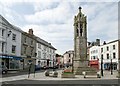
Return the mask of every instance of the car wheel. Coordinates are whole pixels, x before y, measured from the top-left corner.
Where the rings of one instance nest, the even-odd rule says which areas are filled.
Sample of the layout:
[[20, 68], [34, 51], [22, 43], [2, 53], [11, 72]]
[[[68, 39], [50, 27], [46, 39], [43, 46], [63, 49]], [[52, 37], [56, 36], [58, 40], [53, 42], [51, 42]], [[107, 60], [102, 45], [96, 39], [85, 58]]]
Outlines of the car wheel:
[[2, 74], [5, 74], [7, 72], [3, 71], [2, 70]]

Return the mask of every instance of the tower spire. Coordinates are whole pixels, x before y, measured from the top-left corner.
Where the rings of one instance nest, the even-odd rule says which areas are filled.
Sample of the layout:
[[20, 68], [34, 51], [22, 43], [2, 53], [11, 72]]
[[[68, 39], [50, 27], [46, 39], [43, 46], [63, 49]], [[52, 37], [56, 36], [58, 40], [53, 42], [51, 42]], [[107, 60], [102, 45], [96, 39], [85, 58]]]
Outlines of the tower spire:
[[79, 12], [81, 12], [82, 7], [79, 7]]

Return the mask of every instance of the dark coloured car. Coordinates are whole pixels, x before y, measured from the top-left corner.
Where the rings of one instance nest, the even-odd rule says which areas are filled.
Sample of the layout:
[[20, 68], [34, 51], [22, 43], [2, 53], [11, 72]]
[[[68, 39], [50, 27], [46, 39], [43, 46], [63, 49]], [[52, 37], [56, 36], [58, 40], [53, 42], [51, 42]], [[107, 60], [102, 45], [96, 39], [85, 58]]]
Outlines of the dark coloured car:
[[8, 71], [7, 67], [4, 65], [0, 65], [0, 74], [6, 74]]
[[35, 65], [35, 71], [37, 71], [41, 69], [39, 65]]

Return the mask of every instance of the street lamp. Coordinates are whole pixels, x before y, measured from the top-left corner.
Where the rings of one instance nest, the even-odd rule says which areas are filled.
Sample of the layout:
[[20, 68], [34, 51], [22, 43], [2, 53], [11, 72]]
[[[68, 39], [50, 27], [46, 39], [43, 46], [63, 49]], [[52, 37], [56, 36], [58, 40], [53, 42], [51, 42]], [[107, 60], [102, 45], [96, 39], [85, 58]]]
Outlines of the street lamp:
[[53, 72], [54, 70], [54, 56], [53, 58]]
[[28, 62], [29, 66], [28, 77], [29, 79], [31, 67], [32, 66], [32, 62], [30, 61]]
[[119, 64], [118, 73], [118, 78], [120, 78], [120, 56], [118, 59], [118, 66]]
[[112, 71], [113, 67], [112, 62], [112, 57], [111, 59], [111, 75], [113, 75], [113, 69]]
[[103, 76], [103, 54], [101, 57], [101, 76]]
[[73, 52], [72, 63], [72, 74], [74, 71], [74, 66], [73, 64], [74, 60], [73, 62], [74, 58], [74, 54]]
[[111, 63], [110, 63], [111, 75], [113, 75], [113, 69], [112, 71], [113, 67], [112, 62], [111, 51], [110, 53]]

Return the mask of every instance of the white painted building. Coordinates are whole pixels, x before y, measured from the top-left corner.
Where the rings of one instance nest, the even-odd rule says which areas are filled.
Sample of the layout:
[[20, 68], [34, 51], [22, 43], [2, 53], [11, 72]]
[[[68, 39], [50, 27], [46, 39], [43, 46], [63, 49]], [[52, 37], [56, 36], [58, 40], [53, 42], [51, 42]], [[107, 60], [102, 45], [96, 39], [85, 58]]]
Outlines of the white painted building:
[[99, 50], [99, 46], [92, 46], [90, 49], [89, 54], [90, 52], [90, 56], [89, 60], [98, 60], [99, 59], [99, 55], [100, 51]]
[[[116, 40], [114, 41], [112, 41], [103, 45], [100, 46], [100, 57], [102, 57], [103, 57], [103, 68], [106, 69], [110, 69], [111, 60], [112, 60], [113, 70], [115, 70], [119, 68], [118, 65], [118, 57], [119, 53], [118, 50], [119, 52], [118, 45], [119, 47], [118, 42], [120, 41]], [[100, 62], [101, 62], [101, 58], [100, 58]]]
[[13, 24], [11, 24], [4, 18], [0, 15], [0, 53], [1, 63], [2, 65], [6, 65], [8, 69], [19, 69], [20, 65], [19, 62], [20, 64], [21, 54], [21, 32], [20, 28], [17, 27], [12, 25]]
[[56, 49], [50, 44], [52, 43], [49, 43], [42, 39], [38, 37], [37, 38], [37, 42], [36, 49], [37, 57], [36, 61], [36, 65], [40, 65], [42, 67], [46, 66], [53, 67], [53, 65], [57, 64], [56, 63], [56, 59], [55, 55], [57, 55], [55, 53]]
[[119, 66], [118, 68], [118, 63], [119, 53], [120, 55], [118, 47], [120, 46], [118, 43], [120, 41], [116, 40], [113, 40], [115, 41], [112, 41], [108, 43], [102, 44], [104, 45], [96, 46], [92, 46], [90, 49], [90, 56], [89, 60], [92, 61], [90, 60], [95, 60], [99, 59], [99, 69], [101, 69], [101, 58], [103, 58], [103, 69], [106, 70], [110, 70], [111, 60], [112, 60], [113, 71], [114, 70], [118, 70]]
[[66, 65], [70, 64], [68, 65], [72, 65], [73, 55], [74, 57], [74, 51], [72, 50], [68, 50], [70, 51], [66, 51], [63, 55], [64, 60], [64, 64]]

